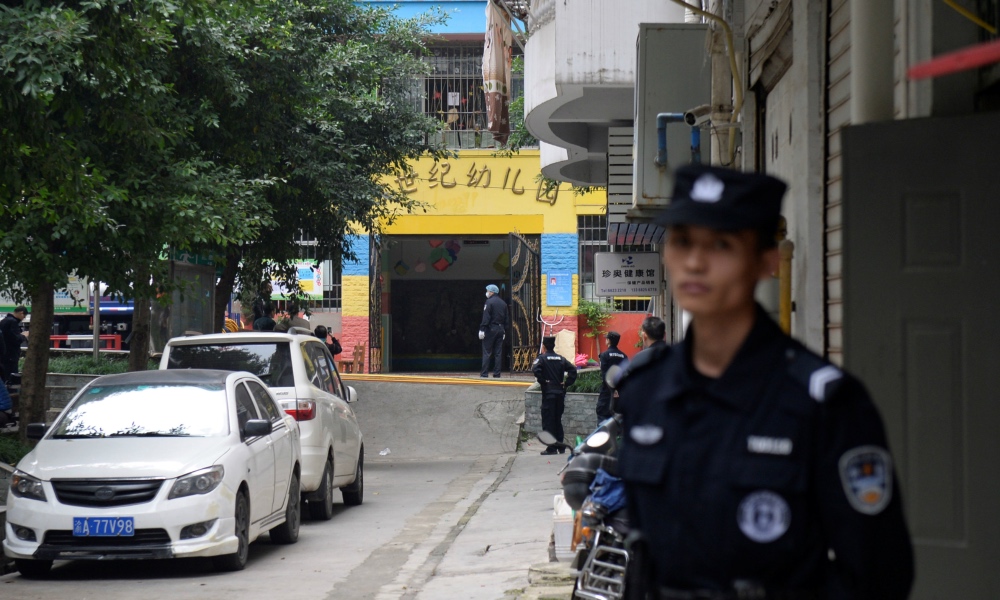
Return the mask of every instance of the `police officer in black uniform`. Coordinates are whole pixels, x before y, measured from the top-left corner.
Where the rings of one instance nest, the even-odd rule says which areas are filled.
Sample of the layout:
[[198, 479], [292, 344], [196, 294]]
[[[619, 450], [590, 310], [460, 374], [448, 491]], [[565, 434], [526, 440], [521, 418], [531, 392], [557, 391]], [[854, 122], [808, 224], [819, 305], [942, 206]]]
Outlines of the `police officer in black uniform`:
[[620, 332], [610, 331], [605, 335], [609, 348], [599, 355], [602, 385], [598, 397], [596, 409], [597, 416], [602, 421], [612, 416], [611, 402], [613, 391], [605, 381], [609, 369], [628, 360], [627, 356], [617, 347], [620, 339]]
[[[541, 412], [542, 426], [544, 430], [552, 434], [557, 441], [562, 442], [564, 435], [561, 419], [564, 411], [566, 389], [576, 381], [577, 373], [575, 365], [554, 351], [555, 337], [543, 337], [543, 351], [533, 362], [532, 371], [542, 390]], [[558, 450], [550, 446], [540, 453], [546, 455], [556, 454]], [[560, 448], [559, 453], [565, 452]]]
[[638, 532], [632, 548], [646, 559], [646, 577], [632, 582], [630, 596], [672, 599], [812, 598], [897, 600], [908, 597], [914, 574], [913, 555], [897, 479], [882, 420], [861, 382], [785, 335], [753, 299], [755, 284], [775, 272], [778, 260], [774, 241], [785, 184], [768, 176], [693, 165], [677, 170], [673, 200], [656, 221], [668, 229], [663, 256], [675, 302], [693, 317], [683, 341], [640, 367], [634, 365], [618, 384], [624, 423], [619, 473], [626, 482], [630, 516]]
[[479, 338], [482, 342], [482, 358], [481, 377], [486, 378], [489, 374], [491, 357], [493, 362], [493, 378], [499, 378], [502, 366], [502, 351], [507, 323], [508, 309], [506, 304], [499, 296], [499, 288], [495, 285], [491, 284], [486, 287], [486, 301], [479, 331]]

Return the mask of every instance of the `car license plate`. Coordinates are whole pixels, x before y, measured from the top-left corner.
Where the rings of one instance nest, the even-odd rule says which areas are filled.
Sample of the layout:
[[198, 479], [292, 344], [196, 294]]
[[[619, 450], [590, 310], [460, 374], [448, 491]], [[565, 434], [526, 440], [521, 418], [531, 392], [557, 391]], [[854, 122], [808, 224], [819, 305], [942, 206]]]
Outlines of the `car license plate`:
[[134, 536], [134, 517], [73, 517], [73, 535], [81, 537], [120, 537]]

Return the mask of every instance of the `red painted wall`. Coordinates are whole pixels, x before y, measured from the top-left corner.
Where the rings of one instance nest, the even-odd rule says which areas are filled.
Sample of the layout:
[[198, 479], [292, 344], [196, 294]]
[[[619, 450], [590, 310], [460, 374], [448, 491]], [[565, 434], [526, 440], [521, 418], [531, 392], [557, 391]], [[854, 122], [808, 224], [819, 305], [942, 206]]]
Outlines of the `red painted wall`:
[[[631, 358], [640, 350], [636, 345], [639, 340], [638, 332], [644, 319], [651, 315], [644, 313], [613, 313], [604, 331], [616, 331], [622, 335], [618, 345], [619, 349]], [[587, 354], [596, 361], [599, 352], [607, 349], [606, 340], [600, 335], [600, 351], [597, 350], [596, 338], [590, 338], [583, 335], [593, 330], [586, 325], [585, 319], [581, 315], [578, 319], [579, 325], [577, 346], [579, 353]]]

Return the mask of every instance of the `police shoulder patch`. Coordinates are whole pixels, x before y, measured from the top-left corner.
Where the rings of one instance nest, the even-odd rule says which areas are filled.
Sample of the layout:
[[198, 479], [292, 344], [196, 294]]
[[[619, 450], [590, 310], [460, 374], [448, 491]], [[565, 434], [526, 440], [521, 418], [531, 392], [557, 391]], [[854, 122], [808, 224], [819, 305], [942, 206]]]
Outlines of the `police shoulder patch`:
[[802, 347], [803, 348], [789, 348], [786, 353], [789, 372], [792, 378], [806, 388], [810, 397], [817, 402], [822, 403], [834, 394], [843, 380], [844, 374], [839, 368]]
[[638, 425], [631, 428], [629, 433], [631, 438], [637, 443], [641, 445], [653, 445], [661, 440], [664, 432], [662, 428], [656, 425], [646, 424], [648, 425]]
[[888, 451], [878, 446], [861, 446], [849, 450], [842, 455], [839, 461], [839, 473], [848, 502], [858, 512], [868, 515], [877, 515], [885, 509], [892, 497], [892, 460]]

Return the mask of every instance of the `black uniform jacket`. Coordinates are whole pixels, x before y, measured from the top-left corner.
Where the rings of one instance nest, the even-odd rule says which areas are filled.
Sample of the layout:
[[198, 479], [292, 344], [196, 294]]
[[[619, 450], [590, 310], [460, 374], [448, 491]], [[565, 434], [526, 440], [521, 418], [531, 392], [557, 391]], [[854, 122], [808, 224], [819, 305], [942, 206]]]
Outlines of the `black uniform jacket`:
[[486, 299], [483, 316], [480, 326], [480, 331], [489, 332], [492, 326], [506, 327], [507, 322], [508, 308], [505, 302], [497, 295], [495, 294]]
[[618, 470], [626, 483], [631, 518], [648, 542], [658, 584], [686, 590], [731, 590], [734, 580], [748, 579], [773, 590], [820, 592], [819, 597], [892, 600], [908, 597], [914, 573], [912, 549], [902, 509], [899, 489], [880, 416], [860, 382], [791, 339], [758, 307], [755, 325], [726, 371], [717, 379], [704, 378], [691, 367], [690, 328], [686, 340], [643, 366], [633, 366], [618, 387], [625, 426]]
[[612, 347], [599, 354], [600, 369], [602, 385], [600, 394], [610, 394], [610, 389], [605, 381], [608, 371], [612, 366], [621, 364], [629, 359], [621, 350], [616, 347]]
[[573, 384], [577, 378], [577, 370], [575, 365], [562, 356], [553, 351], [546, 351], [538, 355], [532, 364], [532, 371], [541, 387], [543, 392], [547, 394], [564, 394], [566, 388]]

